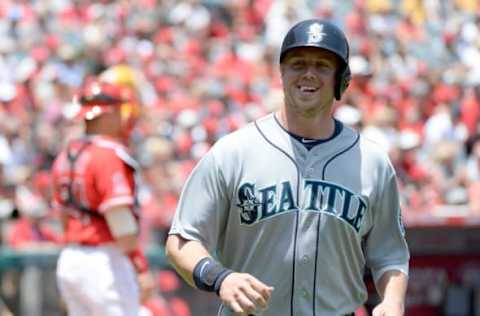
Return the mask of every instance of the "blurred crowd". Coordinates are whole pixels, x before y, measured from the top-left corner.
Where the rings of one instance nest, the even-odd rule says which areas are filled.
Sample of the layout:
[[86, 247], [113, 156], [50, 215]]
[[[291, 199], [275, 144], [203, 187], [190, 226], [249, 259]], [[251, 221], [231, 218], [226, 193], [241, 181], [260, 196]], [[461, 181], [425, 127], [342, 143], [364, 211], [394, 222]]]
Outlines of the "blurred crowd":
[[70, 120], [69, 105], [86, 77], [100, 72], [112, 65], [127, 64], [141, 74], [137, 83], [143, 105], [141, 118], [132, 136], [132, 149], [142, 168], [142, 181], [139, 198], [142, 206], [145, 246], [162, 244], [173, 214], [181, 187], [195, 163], [218, 138], [275, 109], [283, 99], [278, 69], [278, 51], [284, 33], [297, 20], [314, 16], [328, 19], [345, 29], [351, 44], [350, 64], [353, 76], [350, 88], [335, 109], [336, 117], [376, 141], [388, 151], [399, 176], [405, 217], [432, 213], [468, 215], [480, 214], [480, 6], [477, 0], [435, 1], [431, 0], [353, 0], [349, 1], [241, 0], [131, 0], [106, 1], [46, 0], [17, 1], [3, 0], [0, 5], [0, 95], [0, 218], [9, 223], [2, 234], [4, 244], [16, 248], [47, 241], [54, 244], [59, 240], [51, 217], [49, 170], [53, 159], [63, 145], [81, 132], [82, 126]]

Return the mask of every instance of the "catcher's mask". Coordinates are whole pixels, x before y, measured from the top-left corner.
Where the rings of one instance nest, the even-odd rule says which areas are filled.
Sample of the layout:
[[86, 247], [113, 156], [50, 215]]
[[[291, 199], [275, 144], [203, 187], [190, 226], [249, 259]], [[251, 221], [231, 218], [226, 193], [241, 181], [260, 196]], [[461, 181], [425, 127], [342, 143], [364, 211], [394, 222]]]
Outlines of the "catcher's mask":
[[127, 94], [122, 91], [121, 87], [94, 79], [87, 79], [79, 94], [74, 96], [74, 103], [79, 106], [75, 118], [81, 118], [88, 121], [94, 119], [107, 112], [111, 112], [114, 107], [120, 107], [127, 102]]

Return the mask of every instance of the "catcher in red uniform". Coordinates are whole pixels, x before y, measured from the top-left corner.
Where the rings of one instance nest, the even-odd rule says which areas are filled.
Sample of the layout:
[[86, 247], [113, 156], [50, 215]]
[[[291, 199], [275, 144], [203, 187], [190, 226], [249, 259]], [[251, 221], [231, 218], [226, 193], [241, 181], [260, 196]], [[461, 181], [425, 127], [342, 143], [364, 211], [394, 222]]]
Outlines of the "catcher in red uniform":
[[138, 246], [139, 220], [136, 210], [135, 179], [136, 162], [130, 155], [124, 143], [133, 125], [138, 106], [135, 89], [121, 80], [128, 68], [118, 67], [114, 69], [110, 69], [98, 79], [88, 80], [77, 99], [79, 110], [76, 117], [84, 119], [85, 125], [85, 136], [70, 142], [56, 159], [53, 166], [54, 202], [61, 213], [66, 246], [61, 252], [57, 266], [57, 279], [59, 288], [68, 310], [69, 316], [135, 316], [139, 314], [140, 306], [140, 288], [149, 282], [147, 260]]

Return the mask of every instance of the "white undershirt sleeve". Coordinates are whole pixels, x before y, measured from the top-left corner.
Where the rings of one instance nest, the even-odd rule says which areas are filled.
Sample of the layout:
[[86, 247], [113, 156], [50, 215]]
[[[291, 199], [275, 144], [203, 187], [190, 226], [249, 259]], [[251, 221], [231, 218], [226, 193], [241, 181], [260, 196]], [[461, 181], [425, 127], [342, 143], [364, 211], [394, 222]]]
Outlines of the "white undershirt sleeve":
[[106, 219], [107, 223], [114, 238], [118, 238], [124, 236], [137, 234], [139, 228], [137, 222], [132, 213], [130, 209], [126, 207], [120, 207], [107, 211], [104, 215]]

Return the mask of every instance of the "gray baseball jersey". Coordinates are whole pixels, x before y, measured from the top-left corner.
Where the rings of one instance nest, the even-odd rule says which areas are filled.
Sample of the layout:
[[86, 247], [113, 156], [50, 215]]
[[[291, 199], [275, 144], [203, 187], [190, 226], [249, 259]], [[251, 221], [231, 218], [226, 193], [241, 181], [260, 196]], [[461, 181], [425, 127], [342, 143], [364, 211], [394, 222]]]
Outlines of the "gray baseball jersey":
[[[401, 223], [399, 201], [394, 169], [382, 149], [345, 125], [337, 136], [308, 150], [282, 128], [274, 114], [270, 114], [219, 140], [195, 167], [183, 190], [170, 234], [178, 234], [189, 240], [198, 240], [227, 267], [239, 272], [250, 273], [266, 284], [274, 287], [268, 310], [261, 315], [267, 316], [290, 315], [300, 316], [309, 315], [336, 316], [352, 312], [367, 299], [367, 293], [363, 280], [365, 264], [371, 268], [375, 279], [388, 270], [400, 270], [407, 274], [409, 254]], [[231, 315], [230, 311], [221, 306], [219, 315]]]

